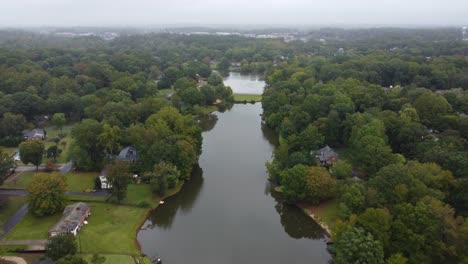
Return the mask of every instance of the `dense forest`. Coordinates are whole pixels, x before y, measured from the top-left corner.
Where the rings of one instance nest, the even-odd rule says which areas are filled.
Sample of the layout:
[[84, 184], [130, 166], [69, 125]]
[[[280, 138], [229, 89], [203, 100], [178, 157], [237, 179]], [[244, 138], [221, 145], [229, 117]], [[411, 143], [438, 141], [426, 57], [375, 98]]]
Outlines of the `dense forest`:
[[[152, 176], [159, 171], [171, 171], [169, 183], [156, 182], [157, 192], [188, 179], [201, 151], [201, 130], [196, 117], [205, 113], [215, 106], [222, 110], [233, 102], [232, 90], [223, 84], [223, 76], [230, 70], [264, 75], [267, 84], [262, 99], [264, 123], [278, 133], [280, 144], [275, 151], [273, 161], [267, 164], [269, 173], [287, 203], [306, 202], [316, 204], [333, 199], [339, 202], [339, 219], [333, 230], [335, 263], [468, 263], [468, 191], [468, 42], [462, 41], [458, 29], [419, 30], [415, 29], [365, 29], [355, 30], [324, 29], [301, 33], [308, 41], [297, 40], [287, 43], [279, 39], [258, 39], [239, 36], [193, 35], [160, 33], [144, 34], [125, 33], [111, 41], [92, 36], [72, 38], [22, 31], [0, 31], [0, 146], [16, 147], [24, 140], [22, 133], [24, 129], [39, 127], [60, 116], [73, 125], [71, 145], [66, 154], [82, 171], [98, 171], [110, 162], [122, 146], [136, 146], [141, 161], [132, 165], [131, 172]], [[312, 153], [327, 145], [337, 150], [341, 156], [334, 165], [318, 166]], [[9, 169], [2, 164], [2, 173]]]
[[[305, 201], [314, 204], [335, 198], [339, 203], [339, 219], [331, 233], [335, 242], [332, 250], [336, 254], [335, 263], [439, 263], [466, 263], [468, 221], [463, 218], [468, 213], [468, 118], [466, 114], [468, 110], [466, 42], [411, 39], [401, 40], [399, 46], [387, 45], [385, 49], [372, 40], [339, 42], [334, 53], [312, 56], [300, 55], [271, 67], [266, 74], [267, 87], [262, 100], [266, 125], [276, 129], [281, 143], [274, 153], [274, 160], [267, 165], [271, 178], [281, 185], [279, 189], [287, 201], [294, 203]], [[335, 148], [340, 155], [337, 162], [319, 168], [311, 155], [326, 145]], [[379, 36], [380, 43], [384, 42], [386, 34]]]

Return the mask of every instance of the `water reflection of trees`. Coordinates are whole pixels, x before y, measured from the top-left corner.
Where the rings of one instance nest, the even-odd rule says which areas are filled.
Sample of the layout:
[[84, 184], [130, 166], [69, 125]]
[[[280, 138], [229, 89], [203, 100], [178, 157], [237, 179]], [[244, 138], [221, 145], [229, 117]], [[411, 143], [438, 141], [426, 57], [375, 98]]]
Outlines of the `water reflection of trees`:
[[[314, 221], [310, 217], [303, 213], [300, 209], [295, 206], [286, 204], [282, 202], [278, 193], [270, 189], [270, 193], [275, 200], [276, 201], [275, 208], [279, 215], [280, 215], [281, 223], [286, 233], [291, 237], [297, 239], [305, 238], [312, 239], [319, 239], [323, 238], [326, 234], [324, 230]], [[272, 185], [270, 188], [274, 188]]]
[[158, 226], [159, 228], [168, 229], [171, 227], [176, 215], [179, 210], [184, 213], [190, 212], [194, 205], [202, 188], [203, 184], [203, 172], [201, 168], [197, 165], [193, 170], [191, 179], [185, 183], [180, 192], [174, 196], [167, 198], [164, 205], [160, 206], [155, 210], [153, 211], [148, 219], [149, 220], [147, 228], [152, 228]]
[[323, 229], [314, 221], [309, 217], [304, 214], [299, 208], [281, 203], [276, 203], [275, 208], [280, 215], [281, 219], [281, 223], [286, 233], [293, 238], [298, 239], [303, 238], [316, 239], [320, 239], [324, 237], [325, 233]]
[[262, 125], [261, 128], [263, 136], [271, 145], [275, 146], [275, 147], [279, 145], [278, 139], [278, 135], [274, 130], [270, 128], [265, 125]]
[[214, 114], [207, 114], [209, 115], [204, 115], [199, 118], [200, 122], [200, 126], [202, 129], [202, 131], [206, 132], [212, 130], [215, 126], [218, 120], [218, 116]]

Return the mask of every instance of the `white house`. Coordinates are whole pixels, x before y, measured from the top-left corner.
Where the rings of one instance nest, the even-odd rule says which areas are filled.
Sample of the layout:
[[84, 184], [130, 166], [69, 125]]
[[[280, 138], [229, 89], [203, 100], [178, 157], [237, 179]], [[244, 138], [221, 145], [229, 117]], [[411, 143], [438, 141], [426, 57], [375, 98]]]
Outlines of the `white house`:
[[108, 182], [108, 178], [107, 180], [106, 176], [102, 175], [100, 176], [99, 177], [101, 184], [101, 189], [108, 189], [112, 187], [112, 184]]

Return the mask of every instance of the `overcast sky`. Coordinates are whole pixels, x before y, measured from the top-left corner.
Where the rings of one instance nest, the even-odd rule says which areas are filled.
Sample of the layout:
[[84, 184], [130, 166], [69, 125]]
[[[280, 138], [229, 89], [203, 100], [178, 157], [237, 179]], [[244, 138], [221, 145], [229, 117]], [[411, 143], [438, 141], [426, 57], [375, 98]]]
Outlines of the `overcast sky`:
[[468, 24], [468, 0], [233, 0], [229, 1], [221, 0], [0, 0], [0, 26], [133, 26], [182, 25], [240, 25], [244, 24], [261, 25], [341, 25], [345, 26], [364, 25], [394, 25], [439, 26]]

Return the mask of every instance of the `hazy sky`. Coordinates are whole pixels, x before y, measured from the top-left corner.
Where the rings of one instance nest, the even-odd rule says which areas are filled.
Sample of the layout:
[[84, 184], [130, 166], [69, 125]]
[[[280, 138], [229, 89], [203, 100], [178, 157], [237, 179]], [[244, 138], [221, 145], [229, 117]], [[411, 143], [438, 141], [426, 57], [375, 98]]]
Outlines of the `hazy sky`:
[[415, 25], [457, 25], [468, 24], [468, 0], [237, 0], [233, 1], [217, 0], [0, 0], [0, 26], [107, 26], [168, 25], [174, 24], [195, 25], [220, 24], [230, 25], [241, 24], [278, 25]]

